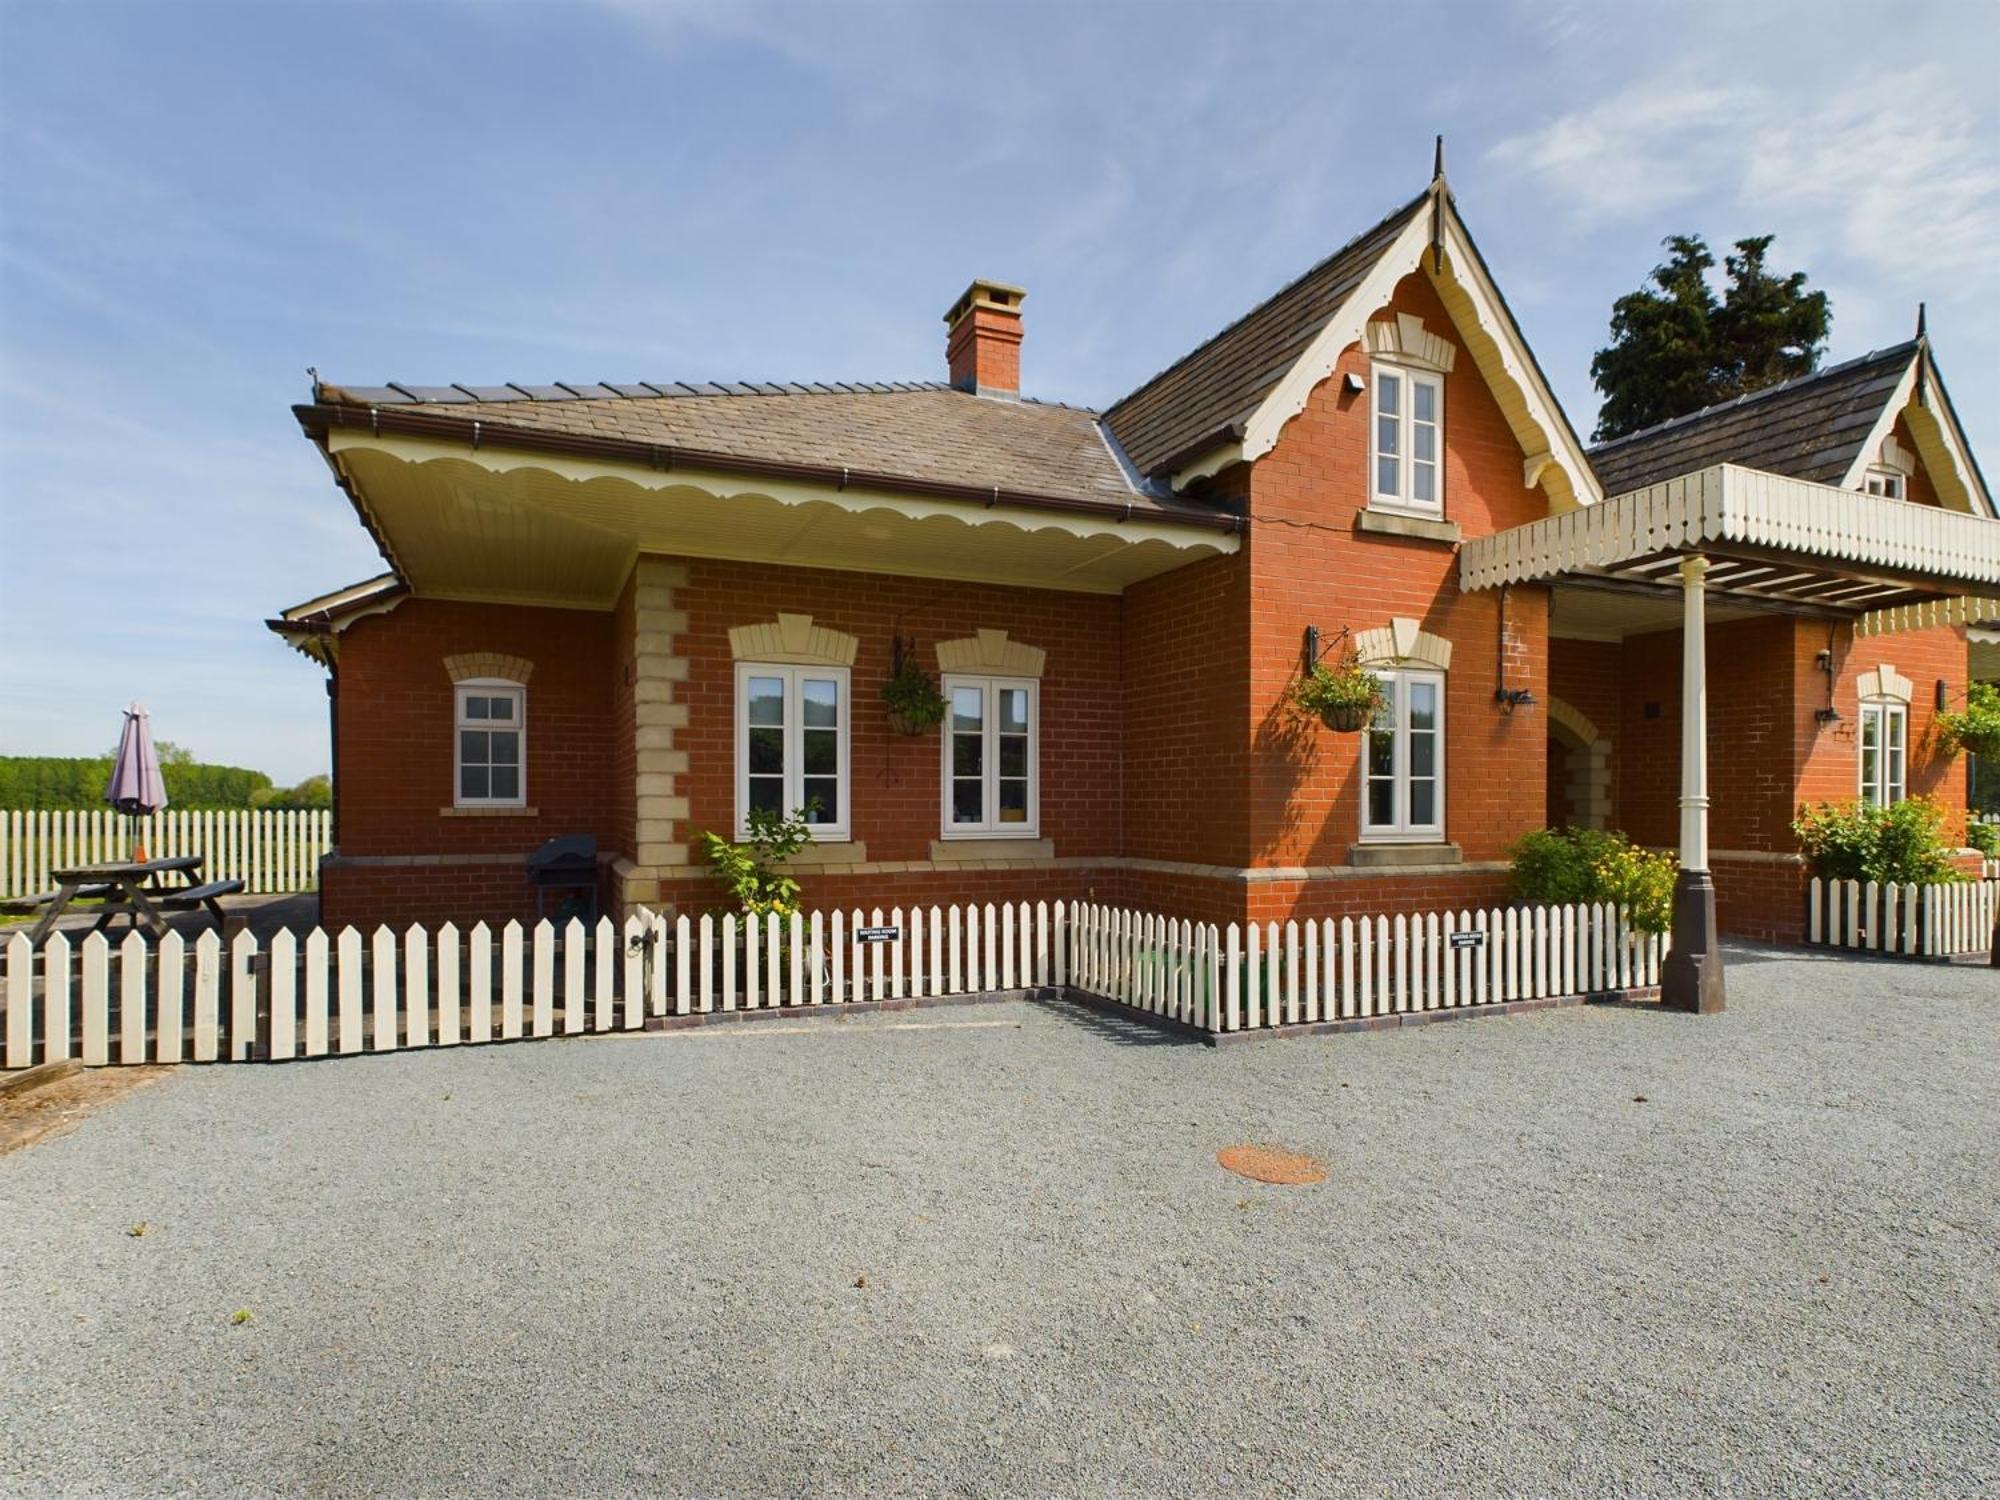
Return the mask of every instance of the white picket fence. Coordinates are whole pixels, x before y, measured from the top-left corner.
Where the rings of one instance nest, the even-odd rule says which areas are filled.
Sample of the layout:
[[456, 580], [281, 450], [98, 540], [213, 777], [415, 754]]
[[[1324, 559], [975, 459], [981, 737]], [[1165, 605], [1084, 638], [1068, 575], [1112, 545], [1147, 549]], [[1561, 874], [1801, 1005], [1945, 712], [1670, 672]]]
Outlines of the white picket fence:
[[1088, 904], [1023, 902], [752, 918], [633, 915], [624, 923], [476, 927], [276, 934], [266, 949], [247, 931], [226, 944], [211, 930], [196, 939], [51, 935], [38, 949], [22, 932], [6, 941], [0, 982], [6, 1067], [77, 1057], [87, 1064], [280, 1060], [636, 1029], [667, 1018], [1067, 988], [1212, 1033], [1452, 1008], [1657, 984], [1662, 939], [1633, 931], [1611, 907], [1543, 907], [1221, 928]]
[[1812, 944], [1934, 958], [1990, 953], [1996, 913], [2000, 908], [2000, 879], [1987, 878], [1950, 884], [1911, 884], [1824, 880], [1814, 876], [1808, 890], [1808, 942]]
[[1070, 937], [1070, 986], [1213, 1034], [1460, 1008], [1656, 986], [1667, 939], [1632, 928], [1622, 911], [1609, 905], [1537, 906], [1215, 926], [1084, 904], [1074, 909]]
[[[319, 858], [331, 848], [331, 814], [323, 810], [191, 810], [170, 808], [137, 822], [138, 836], [151, 858], [203, 855], [203, 880], [242, 879], [249, 893], [280, 893], [315, 889]], [[54, 888], [52, 870], [127, 858], [133, 850], [135, 820], [105, 808], [88, 810], [0, 810], [0, 899], [38, 894]]]

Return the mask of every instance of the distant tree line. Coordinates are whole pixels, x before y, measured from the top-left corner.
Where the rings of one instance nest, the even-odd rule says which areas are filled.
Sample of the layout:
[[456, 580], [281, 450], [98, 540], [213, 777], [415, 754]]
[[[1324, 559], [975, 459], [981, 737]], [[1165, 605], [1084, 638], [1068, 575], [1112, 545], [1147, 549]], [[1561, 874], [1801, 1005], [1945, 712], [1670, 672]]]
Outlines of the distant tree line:
[[[320, 774], [291, 787], [276, 787], [268, 775], [251, 769], [198, 762], [189, 750], [170, 741], [158, 741], [155, 746], [171, 807], [197, 810], [326, 808], [332, 804], [330, 778]], [[114, 757], [110, 753], [99, 757], [0, 756], [0, 809], [88, 810], [102, 807]]]

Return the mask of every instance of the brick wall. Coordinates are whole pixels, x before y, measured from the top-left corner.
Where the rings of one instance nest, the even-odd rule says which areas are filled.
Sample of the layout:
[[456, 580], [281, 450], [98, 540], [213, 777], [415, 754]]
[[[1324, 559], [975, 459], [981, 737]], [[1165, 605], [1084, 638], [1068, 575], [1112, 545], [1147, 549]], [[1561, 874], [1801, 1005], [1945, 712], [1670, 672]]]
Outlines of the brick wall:
[[1248, 796], [1252, 749], [1244, 719], [1249, 677], [1248, 619], [1251, 582], [1248, 561], [1240, 555], [1211, 559], [1132, 586], [1124, 596], [1122, 616], [1124, 674], [1123, 785], [1125, 853], [1148, 859], [1240, 866], [1249, 862]]
[[[1446, 694], [1447, 838], [1461, 846], [1466, 861], [1496, 860], [1515, 837], [1542, 824], [1547, 728], [1534, 711], [1509, 715], [1496, 702], [1501, 600], [1499, 593], [1459, 594], [1456, 549], [1447, 542], [1362, 533], [1354, 525], [1366, 498], [1371, 395], [1347, 392], [1341, 379], [1349, 372], [1369, 381], [1370, 359], [1358, 345], [1349, 349], [1253, 471], [1250, 500], [1250, 735], [1253, 748], [1249, 822], [1253, 865], [1342, 866], [1359, 834], [1360, 738], [1299, 721], [1284, 700], [1300, 669], [1303, 630], [1316, 624], [1328, 641], [1344, 626], [1360, 633], [1406, 615], [1454, 644]], [[1545, 498], [1522, 485], [1522, 451], [1463, 347], [1445, 387], [1444, 508], [1468, 537], [1488, 534], [1544, 515]], [[1517, 587], [1508, 598], [1507, 684], [1547, 695], [1547, 591]], [[1431, 330], [1462, 344], [1425, 274], [1403, 279], [1381, 317], [1412, 312]]]
[[[612, 737], [613, 616], [600, 612], [411, 600], [390, 613], [357, 621], [341, 636], [338, 728], [341, 814], [340, 855], [324, 872], [321, 920], [332, 923], [527, 915], [534, 905], [521, 860], [544, 839], [559, 833], [592, 832], [606, 852], [617, 850], [618, 831], [605, 763]], [[454, 691], [443, 659], [450, 655], [493, 651], [533, 662], [525, 707], [526, 797], [533, 814], [453, 816]], [[472, 858], [502, 858], [501, 864], [379, 866], [346, 860]]]
[[890, 729], [880, 695], [892, 669], [892, 636], [915, 638], [924, 669], [937, 674], [936, 643], [993, 628], [1048, 653], [1040, 690], [1040, 831], [1061, 856], [1115, 854], [1120, 839], [1120, 606], [1117, 597], [708, 560], [688, 561], [689, 582], [676, 596], [689, 621], [675, 648], [689, 663], [679, 697], [687, 706], [689, 830], [733, 831], [735, 816], [735, 670], [728, 630], [771, 621], [779, 611], [811, 615], [814, 624], [855, 635], [860, 642], [851, 677], [851, 831], [871, 861], [922, 861], [940, 832], [940, 735], [903, 736]]

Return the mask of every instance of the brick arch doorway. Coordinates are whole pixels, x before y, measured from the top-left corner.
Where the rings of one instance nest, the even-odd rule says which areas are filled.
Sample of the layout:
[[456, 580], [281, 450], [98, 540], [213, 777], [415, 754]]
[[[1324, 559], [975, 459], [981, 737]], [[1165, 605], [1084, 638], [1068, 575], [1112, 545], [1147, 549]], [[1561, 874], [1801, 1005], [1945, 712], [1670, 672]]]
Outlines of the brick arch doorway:
[[1550, 825], [1600, 829], [1609, 825], [1611, 808], [1610, 744], [1589, 718], [1560, 698], [1550, 698], [1546, 715], [1549, 735], [1546, 819]]

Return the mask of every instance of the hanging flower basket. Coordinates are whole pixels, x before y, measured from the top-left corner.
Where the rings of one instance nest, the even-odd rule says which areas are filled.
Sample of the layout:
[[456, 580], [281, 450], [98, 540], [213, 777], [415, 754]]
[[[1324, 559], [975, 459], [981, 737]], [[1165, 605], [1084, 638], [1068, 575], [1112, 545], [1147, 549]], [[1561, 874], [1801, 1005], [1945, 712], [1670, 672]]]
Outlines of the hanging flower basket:
[[1940, 746], [1947, 754], [1960, 749], [1990, 761], [2000, 759], [2000, 692], [1990, 684], [1975, 682], [1969, 685], [1966, 708], [1961, 711], [1946, 710], [1938, 713], [1934, 721], [1934, 731]]
[[1328, 728], [1343, 734], [1363, 730], [1387, 701], [1380, 680], [1361, 665], [1358, 655], [1350, 649], [1335, 666], [1318, 662], [1292, 689], [1292, 700], [1301, 711], [1317, 717]]
[[1361, 704], [1343, 703], [1328, 706], [1320, 711], [1321, 722], [1329, 729], [1342, 733], [1354, 733], [1364, 728], [1373, 715], [1373, 709]]
[[921, 735], [936, 727], [943, 719], [947, 704], [933, 678], [918, 665], [912, 654], [904, 656], [894, 674], [883, 685], [883, 696], [890, 726], [894, 732], [907, 736]]
[[938, 719], [920, 712], [913, 712], [891, 706], [888, 710], [888, 721], [893, 731], [900, 735], [915, 737], [926, 733], [937, 724]]

